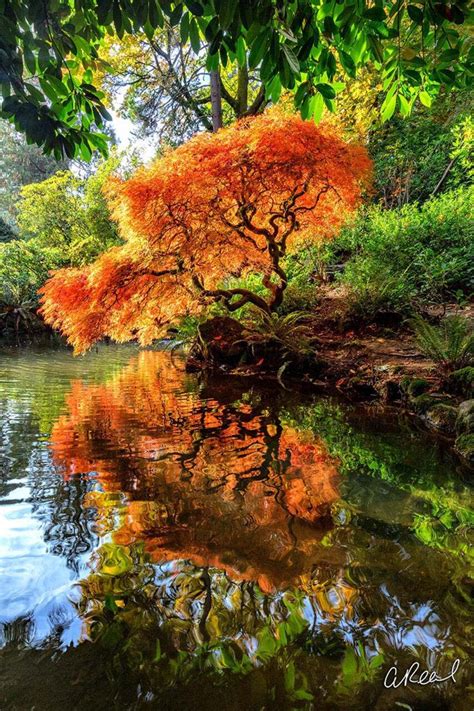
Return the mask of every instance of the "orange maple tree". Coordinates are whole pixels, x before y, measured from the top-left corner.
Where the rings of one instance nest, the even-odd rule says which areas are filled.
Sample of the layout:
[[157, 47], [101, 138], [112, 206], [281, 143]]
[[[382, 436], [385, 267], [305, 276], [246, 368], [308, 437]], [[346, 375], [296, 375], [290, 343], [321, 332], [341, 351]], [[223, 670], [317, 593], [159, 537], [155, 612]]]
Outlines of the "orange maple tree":
[[[214, 134], [201, 133], [184, 145], [168, 153], [124, 182], [112, 180], [106, 190], [125, 243], [102, 254], [95, 262], [83, 268], [58, 270], [42, 289], [42, 313], [47, 322], [64, 333], [77, 352], [87, 349], [92, 343], [106, 335], [120, 342], [137, 338], [144, 345], [161, 336], [168, 325], [181, 316], [199, 312], [209, 301], [220, 301], [230, 312], [248, 303], [270, 313], [281, 304], [288, 280], [284, 268], [284, 256], [300, 243], [330, 238], [360, 201], [361, 190], [370, 173], [370, 161], [364, 148], [344, 142], [334, 129], [273, 110], [258, 117], [246, 119]], [[239, 277], [251, 272], [261, 274], [266, 297], [240, 286], [229, 288], [229, 277]]]

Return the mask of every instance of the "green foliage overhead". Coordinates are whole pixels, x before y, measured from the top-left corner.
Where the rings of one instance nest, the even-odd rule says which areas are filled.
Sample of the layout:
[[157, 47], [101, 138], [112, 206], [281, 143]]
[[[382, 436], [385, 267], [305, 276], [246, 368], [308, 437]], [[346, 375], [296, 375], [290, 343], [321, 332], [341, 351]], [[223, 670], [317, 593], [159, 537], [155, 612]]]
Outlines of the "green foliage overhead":
[[3, 95], [2, 116], [11, 120], [28, 138], [56, 156], [81, 157], [87, 161], [95, 149], [106, 153], [107, 137], [98, 130], [110, 117], [103, 103], [103, 94], [93, 83], [93, 71], [97, 63], [99, 46], [106, 32], [118, 34], [144, 32], [151, 38], [156, 29], [167, 24], [179, 28], [182, 43], [189, 42], [196, 53], [207, 46], [209, 71], [232, 60], [242, 63], [248, 60], [250, 68], [258, 67], [269, 99], [278, 100], [282, 88], [294, 91], [295, 103], [304, 117], [320, 117], [324, 104], [331, 110], [339, 85], [334, 80], [340, 67], [348, 77], [354, 77], [358, 66], [374, 61], [380, 73], [386, 95], [381, 108], [382, 119], [389, 119], [397, 109], [406, 116], [418, 98], [427, 106], [442, 86], [452, 87], [467, 84], [471, 76], [473, 52], [463, 26], [468, 18], [468, 1], [462, 0], [448, 4], [417, 0], [408, 5], [400, 0], [353, 0], [349, 3], [302, 0], [286, 3], [268, 0], [186, 0], [184, 4], [173, 0], [76, 0], [48, 0], [32, 3], [25, 0], [0, 0], [0, 78]]

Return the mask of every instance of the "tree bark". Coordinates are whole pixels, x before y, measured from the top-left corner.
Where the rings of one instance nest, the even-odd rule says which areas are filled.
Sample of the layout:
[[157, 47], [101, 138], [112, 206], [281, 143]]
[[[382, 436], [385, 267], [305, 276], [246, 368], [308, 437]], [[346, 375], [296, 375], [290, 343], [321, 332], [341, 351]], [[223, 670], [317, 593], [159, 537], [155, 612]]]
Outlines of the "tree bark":
[[242, 116], [246, 113], [248, 106], [248, 83], [249, 81], [247, 64], [245, 63], [243, 67], [239, 67], [238, 72], [238, 87], [237, 91], [238, 113], [238, 117]]
[[212, 124], [213, 132], [215, 132], [222, 127], [222, 106], [221, 89], [219, 72], [213, 69], [210, 73], [211, 105], [212, 113]]

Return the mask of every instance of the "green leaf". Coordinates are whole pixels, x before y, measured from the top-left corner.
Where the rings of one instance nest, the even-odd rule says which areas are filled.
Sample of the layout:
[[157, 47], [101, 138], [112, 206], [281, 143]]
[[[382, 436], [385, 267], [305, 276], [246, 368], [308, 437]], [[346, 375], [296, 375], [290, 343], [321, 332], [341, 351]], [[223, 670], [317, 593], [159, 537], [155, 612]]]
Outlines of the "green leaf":
[[34, 75], [36, 71], [36, 59], [31, 49], [28, 45], [25, 45], [23, 53], [24, 62], [30, 74]]
[[393, 115], [395, 111], [397, 100], [397, 95], [395, 92], [391, 97], [389, 92], [382, 105], [381, 110], [381, 117], [383, 122], [389, 120]]
[[164, 19], [162, 11], [159, 2], [156, 0], [151, 0], [149, 7], [149, 13], [148, 15], [149, 19], [149, 23], [152, 29], [152, 36], [157, 28], [164, 26]]
[[299, 62], [297, 58], [292, 49], [290, 49], [287, 45], [283, 45], [282, 48], [291, 70], [295, 74], [299, 74], [300, 68]]
[[304, 99], [307, 95], [308, 89], [308, 82], [304, 82], [299, 85], [297, 90], [296, 90], [294, 98], [295, 104], [296, 106], [300, 106]]
[[266, 87], [266, 94], [267, 98], [271, 98], [271, 99], [275, 104], [279, 100], [281, 93], [281, 89], [282, 87], [280, 79], [277, 74], [272, 80]]
[[189, 35], [191, 46], [195, 54], [199, 53], [201, 46], [201, 42], [200, 38], [199, 29], [196, 21], [193, 17], [189, 24]]
[[48, 67], [50, 63], [51, 59], [49, 52], [48, 46], [43, 45], [40, 49], [38, 55], [38, 63], [41, 71], [45, 71]]
[[201, 17], [204, 13], [204, 10], [201, 4], [195, 0], [185, 0], [185, 4], [193, 15], [197, 17]]
[[48, 99], [49, 98], [54, 103], [57, 99], [57, 92], [54, 86], [51, 85], [49, 81], [46, 81], [46, 78], [40, 78], [39, 81], [41, 88]]
[[341, 63], [347, 74], [353, 78], [355, 77], [355, 69], [356, 71], [355, 63], [350, 54], [349, 54], [343, 50], [339, 49], [339, 58]]
[[310, 701], [314, 699], [314, 695], [310, 692], [304, 689], [296, 689], [294, 693], [294, 697], [298, 700], [306, 700]]
[[176, 5], [172, 11], [169, 16], [169, 22], [172, 27], [177, 26], [181, 19], [183, 10], [183, 6], [182, 3], [180, 3]]
[[401, 94], [399, 94], [400, 112], [400, 114], [404, 117], [408, 116], [410, 112], [410, 106], [408, 100]]
[[322, 95], [318, 93], [318, 94], [313, 97], [313, 116], [315, 123], [319, 123], [321, 119], [323, 113], [324, 107], [324, 101]]
[[218, 13], [219, 15], [220, 24], [223, 29], [227, 29], [232, 22], [236, 8], [235, 0], [220, 0], [219, 9]]
[[236, 54], [237, 60], [239, 67], [245, 66], [246, 62], [246, 49], [244, 39], [240, 36], [237, 41], [236, 50]]
[[364, 18], [375, 21], [384, 21], [386, 18], [385, 10], [380, 7], [371, 7], [364, 12], [363, 15]]
[[412, 21], [419, 25], [423, 24], [424, 14], [422, 9], [414, 5], [408, 5], [407, 10], [409, 16]]
[[446, 50], [441, 54], [440, 60], [444, 62], [450, 62], [458, 59], [459, 57], [459, 49], [457, 48], [454, 48]]
[[44, 96], [34, 85], [25, 82], [24, 86], [28, 89], [28, 92], [36, 104], [37, 102], [38, 106], [44, 102]]
[[419, 97], [422, 104], [426, 107], [430, 108], [432, 104], [432, 98], [427, 92], [423, 90], [424, 91], [420, 91]]
[[253, 42], [250, 50], [249, 59], [249, 68], [255, 68], [261, 61], [268, 46], [269, 34], [268, 30], [266, 29], [258, 35]]
[[98, 0], [97, 6], [97, 17], [100, 24], [104, 24], [111, 9], [112, 8], [113, 0]]
[[183, 45], [186, 44], [189, 38], [189, 28], [190, 16], [187, 12], [183, 14], [180, 25], [180, 38]]
[[73, 41], [76, 46], [79, 55], [90, 56], [91, 48], [88, 42], [82, 37], [78, 35], [73, 36]]
[[324, 83], [320, 83], [316, 85], [316, 88], [324, 98], [329, 99], [333, 99], [336, 97], [336, 93], [332, 86], [330, 84]]

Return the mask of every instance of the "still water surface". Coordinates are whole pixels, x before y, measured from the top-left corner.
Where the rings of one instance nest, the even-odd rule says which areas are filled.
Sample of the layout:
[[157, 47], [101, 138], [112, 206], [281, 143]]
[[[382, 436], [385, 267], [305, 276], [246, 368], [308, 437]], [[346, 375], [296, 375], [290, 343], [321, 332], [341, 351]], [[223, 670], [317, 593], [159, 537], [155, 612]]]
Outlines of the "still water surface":
[[[472, 547], [472, 492], [467, 474], [439, 443], [381, 409], [361, 409], [349, 404], [242, 378], [201, 379], [184, 373], [182, 361], [167, 352], [105, 346], [77, 360], [66, 350], [0, 351], [0, 629], [1, 709], [256, 709], [421, 709], [472, 709]], [[446, 675], [457, 657], [462, 661], [454, 683], [386, 689], [382, 681], [394, 663], [401, 672], [415, 662]]]

